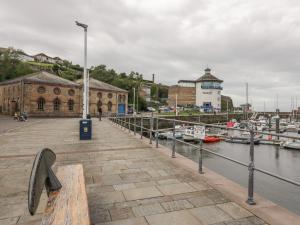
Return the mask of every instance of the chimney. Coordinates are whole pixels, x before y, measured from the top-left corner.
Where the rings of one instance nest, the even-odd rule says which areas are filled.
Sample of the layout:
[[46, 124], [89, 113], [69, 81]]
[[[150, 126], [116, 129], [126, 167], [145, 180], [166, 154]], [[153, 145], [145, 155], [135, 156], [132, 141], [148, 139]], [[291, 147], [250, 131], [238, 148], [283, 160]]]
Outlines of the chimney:
[[155, 74], [152, 74], [152, 81], [154, 84], [155, 78]]

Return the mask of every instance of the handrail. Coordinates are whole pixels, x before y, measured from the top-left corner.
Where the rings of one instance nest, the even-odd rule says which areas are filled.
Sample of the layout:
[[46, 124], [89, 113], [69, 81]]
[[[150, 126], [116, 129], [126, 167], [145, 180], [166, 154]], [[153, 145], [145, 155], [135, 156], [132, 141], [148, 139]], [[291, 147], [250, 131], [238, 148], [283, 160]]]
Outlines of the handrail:
[[[300, 138], [292, 136], [265, 132], [255, 131], [252, 129], [249, 130], [236, 128], [228, 128], [223, 126], [217, 125], [178, 120], [174, 119], [169, 119], [157, 117], [140, 117], [141, 126], [137, 124], [135, 116], [126, 116], [120, 117], [114, 116], [116, 117], [109, 117], [110, 120], [124, 128], [128, 127], [129, 132], [132, 124], [133, 125], [134, 135], [136, 135], [136, 127], [140, 128], [140, 134], [142, 139], [144, 130], [149, 133], [149, 140], [151, 145], [152, 143], [153, 133], [155, 133], [156, 143], [156, 148], [158, 148], [158, 137], [160, 132], [167, 131], [173, 131], [173, 135], [171, 140], [173, 140], [172, 151], [172, 158], [174, 158], [176, 150], [175, 151], [176, 142], [182, 143], [193, 147], [199, 149], [200, 152], [199, 157], [199, 173], [202, 174], [202, 160], [203, 157], [202, 150], [211, 154], [222, 158], [238, 164], [245, 167], [248, 167], [249, 172], [248, 191], [248, 198], [246, 202], [251, 205], [255, 204], [253, 195], [254, 191], [254, 170], [259, 172], [278, 179], [294, 185], [300, 187], [300, 183], [296, 181], [281, 176], [270, 172], [260, 168], [256, 168], [254, 165], [254, 133], [270, 135], [289, 138], [300, 139]], [[199, 146], [186, 142], [179, 140], [175, 138], [175, 123], [181, 123], [197, 125], [212, 127], [229, 130], [250, 131], [250, 163], [248, 164], [223, 155], [215, 152], [210, 149], [202, 147], [202, 142], [200, 139], [200, 144]], [[173, 126], [170, 128], [159, 129], [159, 120], [171, 121]], [[146, 120], [149, 119], [149, 124], [150, 128], [146, 128], [143, 124], [143, 120]], [[154, 129], [153, 122], [154, 119], [156, 119], [156, 129]], [[134, 123], [130, 122], [133, 117]]]

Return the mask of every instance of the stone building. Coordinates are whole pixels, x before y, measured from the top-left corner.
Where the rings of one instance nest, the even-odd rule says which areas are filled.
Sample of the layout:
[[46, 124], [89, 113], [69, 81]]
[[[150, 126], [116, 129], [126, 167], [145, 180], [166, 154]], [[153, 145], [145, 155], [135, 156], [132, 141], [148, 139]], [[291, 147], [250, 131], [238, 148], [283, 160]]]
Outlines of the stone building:
[[[30, 116], [55, 117], [78, 117], [82, 115], [82, 84], [80, 81], [76, 82], [70, 81], [45, 71], [42, 71], [27, 75], [14, 79], [5, 81], [0, 83], [0, 114], [14, 115], [15, 112], [25, 112]], [[90, 113], [92, 116], [96, 116], [98, 112], [98, 107], [102, 108], [103, 114], [126, 113], [127, 105], [128, 93], [127, 91], [93, 79], [90, 79]]]
[[205, 74], [196, 80], [179, 80], [177, 85], [174, 85], [169, 88], [169, 97], [168, 102], [170, 106], [175, 106], [176, 102], [176, 95], [177, 97], [177, 105], [181, 106], [185, 106], [192, 105], [200, 107], [201, 111], [209, 112], [210, 111], [217, 111], [217, 112], [221, 110], [221, 93], [222, 89], [221, 84], [223, 81], [211, 74], [211, 71], [208, 67], [205, 71]]

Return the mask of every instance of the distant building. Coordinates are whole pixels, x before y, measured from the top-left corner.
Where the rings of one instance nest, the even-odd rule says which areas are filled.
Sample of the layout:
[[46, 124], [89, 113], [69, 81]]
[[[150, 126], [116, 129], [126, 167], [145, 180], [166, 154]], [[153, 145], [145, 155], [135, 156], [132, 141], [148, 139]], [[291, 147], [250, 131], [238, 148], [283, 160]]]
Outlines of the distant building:
[[150, 102], [151, 100], [151, 85], [146, 84], [142, 84], [139, 89], [139, 96], [143, 97], [144, 98], [146, 102]]
[[185, 106], [190, 105], [194, 105], [199, 107], [202, 111], [206, 112], [217, 111], [217, 112], [221, 111], [221, 93], [222, 89], [221, 83], [224, 82], [211, 74], [211, 69], [207, 68], [204, 75], [202, 75], [199, 79], [195, 80], [179, 80], [178, 85], [170, 86], [169, 91], [169, 97], [168, 102], [170, 106], [174, 106], [176, 101], [176, 95], [177, 97], [177, 105]]
[[63, 60], [62, 59], [58, 57], [54, 57], [53, 60], [54, 58], [55, 63], [59, 64], [63, 64]]
[[[14, 115], [15, 112], [26, 112], [29, 116], [52, 117], [79, 117], [82, 113], [82, 80], [75, 82], [62, 78], [56, 75], [43, 71], [42, 71], [27, 75], [14, 79], [5, 81], [0, 83], [0, 114]], [[128, 93], [127, 91], [103, 82], [90, 78], [90, 86], [89, 111], [92, 116], [97, 116], [99, 107], [101, 107], [104, 115], [119, 113], [126, 113], [128, 105]]]
[[203, 109], [203, 111], [207, 112], [214, 111], [220, 112], [221, 110], [221, 93], [222, 89], [221, 84], [223, 81], [211, 74], [211, 70], [209, 68], [205, 69], [205, 74], [198, 79], [196, 81], [196, 105]]
[[38, 54], [33, 56], [36, 61], [41, 62], [52, 63], [56, 63], [55, 59], [51, 57], [46, 55], [47, 54], [41, 53]]
[[240, 106], [243, 112], [250, 112], [251, 110], [251, 106], [252, 108], [251, 104], [247, 103], [249, 104], [241, 104]]

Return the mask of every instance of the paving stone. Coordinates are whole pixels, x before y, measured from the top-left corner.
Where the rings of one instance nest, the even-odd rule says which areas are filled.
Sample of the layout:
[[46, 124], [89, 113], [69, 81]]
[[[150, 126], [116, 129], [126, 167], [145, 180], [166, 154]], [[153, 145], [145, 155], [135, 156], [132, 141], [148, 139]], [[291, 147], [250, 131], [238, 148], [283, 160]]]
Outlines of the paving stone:
[[163, 194], [168, 195], [173, 195], [182, 193], [193, 192], [197, 190], [195, 189], [186, 183], [180, 183], [178, 184], [173, 184], [157, 186], [157, 187]]
[[209, 185], [204, 183], [198, 182], [189, 182], [188, 184], [195, 188], [196, 190], [201, 191], [205, 190], [212, 189]]
[[149, 198], [137, 200], [139, 204], [140, 205], [144, 205], [157, 203], [168, 202], [173, 200], [171, 196], [161, 196], [159, 197]]
[[137, 217], [150, 215], [162, 213], [166, 212], [164, 210], [159, 203], [154, 203], [156, 204], [143, 205], [131, 208], [135, 216]]
[[133, 217], [134, 217], [134, 215], [131, 208], [113, 208], [109, 210], [111, 217], [112, 221], [116, 220], [127, 219]]
[[99, 176], [101, 182], [105, 185], [113, 185], [122, 183], [122, 179], [121, 178], [118, 174], [113, 174], [115, 175], [109, 175]]
[[104, 192], [110, 192], [115, 191], [115, 190], [112, 185], [108, 185], [94, 184], [88, 184], [90, 185], [86, 185], [86, 190], [89, 195], [89, 193]]
[[137, 188], [141, 187], [145, 187], [156, 186], [157, 185], [155, 181], [146, 181], [144, 182], [140, 182], [134, 183]]
[[218, 191], [213, 189], [208, 189], [210, 190], [204, 190], [203, 193], [215, 203], [218, 204], [227, 203], [225, 202], [230, 202], [230, 200], [226, 198], [223, 194]]
[[98, 223], [111, 221], [110, 215], [108, 210], [106, 209], [101, 209], [94, 207], [93, 207], [90, 212], [90, 217], [92, 224]]
[[100, 223], [94, 224], [97, 225], [149, 225], [145, 219], [144, 217], [139, 217], [137, 218], [132, 218], [123, 220], [111, 221], [113, 222]]
[[161, 196], [163, 196], [163, 194], [155, 187], [145, 187], [141, 188], [132, 189], [124, 190], [123, 192], [126, 199], [127, 200], [133, 200], [149, 198]]
[[154, 215], [146, 216], [147, 222], [148, 220], [149, 225], [201, 225], [201, 222], [197, 220], [194, 216], [193, 216], [188, 212], [183, 210], [181, 211], [176, 211], [167, 213], [159, 214]]
[[220, 208], [227, 213], [232, 217], [235, 219], [239, 219], [252, 216], [253, 214], [241, 207], [235, 203], [231, 202], [227, 203], [216, 205]]
[[156, 182], [160, 185], [177, 184], [181, 182], [177, 179], [166, 179], [164, 180], [160, 180]]
[[121, 202], [125, 201], [124, 197], [122, 193], [123, 192], [117, 191], [113, 191], [115, 192], [106, 192], [96, 193], [88, 196], [88, 199], [92, 201], [94, 203], [103, 204], [107, 204], [112, 203]]
[[140, 172], [136, 173], [128, 173], [120, 174], [120, 177], [124, 180], [128, 181], [141, 179], [145, 179], [150, 178], [150, 175], [148, 173], [144, 172]]
[[135, 184], [133, 183], [128, 183], [124, 184], [119, 184], [113, 185], [113, 188], [118, 191], [126, 190], [129, 189], [136, 188]]
[[226, 213], [219, 208], [215, 206], [207, 206], [203, 207], [195, 208], [189, 210], [192, 214], [193, 215], [199, 219], [204, 225], [212, 224], [221, 222], [228, 221], [232, 220], [232, 217], [231, 217]]
[[193, 205], [186, 200], [178, 200], [178, 201], [162, 202], [161, 204], [166, 211], [168, 212], [187, 209], [193, 208]]
[[[249, 218], [244, 218], [228, 222], [224, 222], [225, 225], [268, 225], [264, 223], [265, 222], [256, 217], [247, 217]], [[257, 219], [252, 219], [255, 218]]]
[[207, 197], [203, 195], [203, 196], [196, 197], [192, 198], [189, 198], [188, 201], [192, 203], [195, 207], [200, 207], [205, 206], [212, 205], [215, 203], [212, 200]]
[[19, 219], [19, 217], [9, 217], [11, 218], [0, 219], [0, 225], [15, 225]]

